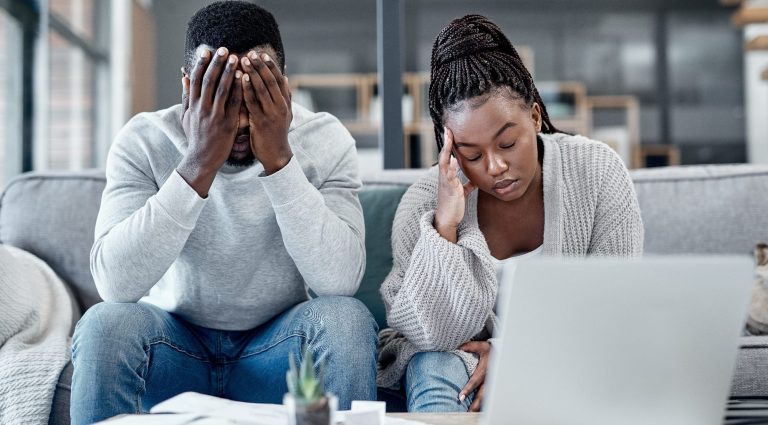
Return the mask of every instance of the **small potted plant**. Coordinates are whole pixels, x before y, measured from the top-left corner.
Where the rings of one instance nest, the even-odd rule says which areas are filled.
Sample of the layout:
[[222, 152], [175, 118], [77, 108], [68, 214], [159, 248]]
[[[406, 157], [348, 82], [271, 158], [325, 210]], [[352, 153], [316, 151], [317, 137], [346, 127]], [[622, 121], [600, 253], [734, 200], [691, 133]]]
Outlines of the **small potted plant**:
[[302, 361], [298, 368], [292, 352], [290, 356], [290, 368], [286, 375], [288, 391], [284, 397], [284, 403], [287, 407], [289, 425], [330, 425], [337, 405], [337, 399], [332, 395], [324, 393], [324, 371], [321, 363], [319, 373], [315, 374], [314, 363], [311, 353], [305, 345], [302, 351]]

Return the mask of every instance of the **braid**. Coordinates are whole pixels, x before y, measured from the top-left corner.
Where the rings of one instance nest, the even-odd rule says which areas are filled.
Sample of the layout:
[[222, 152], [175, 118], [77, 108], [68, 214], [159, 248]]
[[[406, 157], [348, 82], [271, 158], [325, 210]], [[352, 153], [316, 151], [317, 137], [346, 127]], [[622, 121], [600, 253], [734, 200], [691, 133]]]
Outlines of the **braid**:
[[461, 101], [488, 93], [506, 86], [527, 105], [538, 104], [541, 110], [543, 125], [542, 133], [555, 133], [560, 131], [551, 123], [549, 116], [531, 75], [524, 65], [518, 53], [509, 40], [502, 32], [499, 27], [481, 15], [468, 15], [454, 20], [439, 33], [433, 45], [431, 60], [431, 80], [429, 88], [429, 108], [434, 127], [438, 148], [442, 150], [443, 140], [443, 114]]

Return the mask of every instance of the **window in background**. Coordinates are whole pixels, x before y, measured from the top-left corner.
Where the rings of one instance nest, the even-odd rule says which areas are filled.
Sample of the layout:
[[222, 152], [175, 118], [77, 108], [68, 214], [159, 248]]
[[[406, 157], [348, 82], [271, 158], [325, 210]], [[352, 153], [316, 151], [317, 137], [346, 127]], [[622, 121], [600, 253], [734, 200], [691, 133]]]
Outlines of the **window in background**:
[[48, 98], [47, 161], [46, 168], [76, 170], [96, 166], [95, 147], [97, 126], [107, 124], [97, 122], [97, 111], [106, 93], [99, 93], [97, 88], [102, 69], [107, 67], [107, 59], [100, 46], [106, 44], [106, 36], [98, 34], [100, 17], [105, 16], [99, 8], [106, 3], [92, 0], [49, 0], [50, 28], [48, 38], [49, 59], [48, 76], [49, 87]]
[[50, 79], [49, 94], [50, 98], [49, 109], [49, 168], [54, 169], [81, 169], [93, 166], [93, 133], [94, 107], [93, 65], [82, 50], [68, 42], [55, 32], [50, 32]]
[[95, 41], [95, 0], [49, 0], [49, 11], [57, 17], [73, 32], [84, 40], [91, 42]]
[[[20, 61], [5, 61], [0, 70], [0, 189], [13, 176], [19, 173], [21, 166], [20, 154], [21, 144], [21, 65]], [[22, 41], [22, 33], [18, 21], [9, 15], [4, 9], [0, 9], [0, 51], [6, 52], [13, 51], [21, 51]]]

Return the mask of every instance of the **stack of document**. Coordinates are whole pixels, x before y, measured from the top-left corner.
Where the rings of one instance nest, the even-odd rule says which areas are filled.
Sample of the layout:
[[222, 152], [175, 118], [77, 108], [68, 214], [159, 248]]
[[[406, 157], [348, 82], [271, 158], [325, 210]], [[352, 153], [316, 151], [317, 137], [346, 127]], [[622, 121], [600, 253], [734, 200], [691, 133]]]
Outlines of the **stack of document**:
[[[121, 415], [100, 423], [106, 425], [132, 425], [136, 424], [153, 425], [288, 425], [288, 412], [284, 405], [239, 402], [192, 392], [186, 392], [160, 403], [152, 408], [149, 415]], [[426, 425], [420, 422], [384, 416], [385, 402], [361, 402], [353, 401], [352, 410], [335, 412], [334, 423], [352, 425], [362, 424], [371, 425]]]

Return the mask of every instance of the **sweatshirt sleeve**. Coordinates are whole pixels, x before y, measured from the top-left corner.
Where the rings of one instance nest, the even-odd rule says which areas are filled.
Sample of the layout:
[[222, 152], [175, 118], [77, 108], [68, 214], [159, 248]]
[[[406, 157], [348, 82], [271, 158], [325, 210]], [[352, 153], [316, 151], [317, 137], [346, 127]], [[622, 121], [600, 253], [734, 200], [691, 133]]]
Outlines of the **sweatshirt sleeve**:
[[393, 227], [393, 268], [382, 285], [381, 292], [384, 302], [389, 326], [401, 333], [421, 351], [447, 351], [457, 349], [461, 344], [470, 340], [482, 330], [493, 308], [496, 299], [497, 287], [492, 264], [481, 259], [481, 253], [488, 250], [481, 235], [465, 226], [460, 226], [457, 244], [452, 243], [441, 237], [433, 225], [435, 210], [432, 202], [423, 202], [424, 198], [430, 196], [429, 191], [421, 192], [418, 187], [412, 187], [400, 203]]
[[269, 176], [262, 175], [259, 179], [273, 206], [285, 247], [308, 286], [318, 295], [334, 295], [351, 296], [356, 293], [365, 269], [365, 254], [363, 213], [357, 194], [362, 185], [358, 177], [358, 168], [354, 141], [345, 133], [350, 140], [345, 149], [335, 156], [335, 165], [318, 189], [308, 180], [296, 155], [291, 160], [283, 169]]
[[144, 153], [140, 148], [126, 149], [126, 146], [136, 147], [135, 141], [125, 140], [126, 135], [124, 130], [110, 150], [106, 168], [107, 181], [103, 194], [95, 230], [95, 241], [91, 251], [90, 260], [91, 271], [98, 291], [103, 300], [109, 302], [136, 302], [143, 296], [159, 281], [179, 255], [195, 225], [205, 202], [174, 169], [162, 186], [158, 187]]
[[605, 169], [597, 198], [594, 226], [589, 250], [589, 254], [601, 256], [638, 257], [643, 254], [644, 230], [638, 200], [628, 171], [619, 157], [614, 151], [606, 149], [607, 156]]

